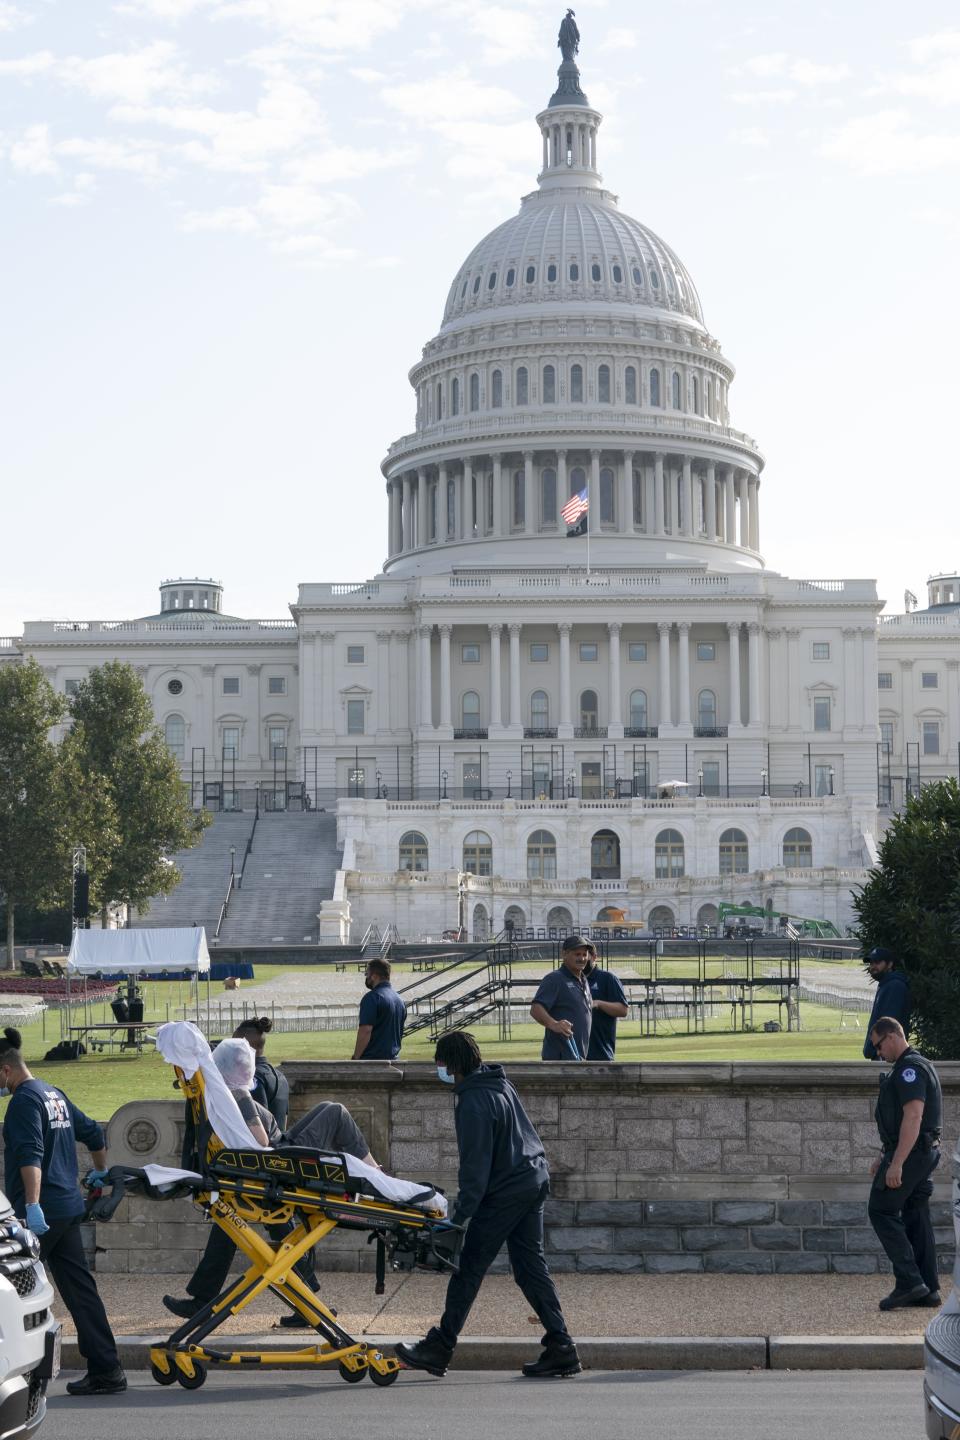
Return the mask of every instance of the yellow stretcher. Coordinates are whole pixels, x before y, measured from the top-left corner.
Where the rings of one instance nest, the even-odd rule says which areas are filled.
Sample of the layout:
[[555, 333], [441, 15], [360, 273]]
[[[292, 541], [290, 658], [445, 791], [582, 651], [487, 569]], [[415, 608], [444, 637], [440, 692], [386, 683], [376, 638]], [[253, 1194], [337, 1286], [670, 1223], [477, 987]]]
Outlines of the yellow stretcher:
[[[204, 1079], [199, 1069], [190, 1079], [177, 1067], [178, 1083], [191, 1109], [196, 1143], [196, 1174], [157, 1187], [145, 1171], [118, 1166], [109, 1170], [105, 1188], [95, 1192], [86, 1212], [92, 1219], [109, 1220], [126, 1194], [137, 1193], [159, 1201], [189, 1195], [231, 1239], [250, 1263], [247, 1271], [149, 1353], [154, 1380], [195, 1390], [205, 1382], [208, 1366], [251, 1367], [268, 1363], [271, 1367], [336, 1365], [344, 1381], [357, 1382], [366, 1376], [382, 1387], [396, 1381], [400, 1362], [348, 1334], [338, 1323], [335, 1314], [292, 1269], [297, 1261], [338, 1227], [365, 1230], [377, 1245], [379, 1291], [387, 1261], [396, 1270], [456, 1271], [464, 1228], [447, 1223], [443, 1211], [390, 1201], [373, 1192], [370, 1182], [350, 1176], [345, 1155], [289, 1145], [266, 1150], [226, 1149], [213, 1133], [206, 1114]], [[318, 1335], [317, 1342], [285, 1350], [220, 1350], [206, 1343], [217, 1328], [269, 1288], [309, 1322]], [[278, 1244], [258, 1234], [254, 1225], [280, 1226], [292, 1221], [293, 1227]], [[427, 1186], [420, 1202], [425, 1205], [438, 1192]]]

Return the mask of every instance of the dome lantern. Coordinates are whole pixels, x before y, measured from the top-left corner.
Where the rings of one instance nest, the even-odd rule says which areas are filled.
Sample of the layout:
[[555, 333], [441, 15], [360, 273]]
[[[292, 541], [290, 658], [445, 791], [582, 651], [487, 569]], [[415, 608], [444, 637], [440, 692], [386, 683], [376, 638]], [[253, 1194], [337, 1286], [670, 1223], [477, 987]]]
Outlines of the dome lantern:
[[558, 44], [564, 57], [558, 71], [558, 86], [546, 109], [537, 116], [543, 139], [543, 165], [538, 181], [541, 190], [567, 186], [600, 188], [603, 180], [597, 169], [597, 132], [602, 119], [601, 114], [592, 108], [580, 85], [580, 73], [574, 57], [578, 53], [580, 37], [572, 10], [568, 10], [560, 29]]

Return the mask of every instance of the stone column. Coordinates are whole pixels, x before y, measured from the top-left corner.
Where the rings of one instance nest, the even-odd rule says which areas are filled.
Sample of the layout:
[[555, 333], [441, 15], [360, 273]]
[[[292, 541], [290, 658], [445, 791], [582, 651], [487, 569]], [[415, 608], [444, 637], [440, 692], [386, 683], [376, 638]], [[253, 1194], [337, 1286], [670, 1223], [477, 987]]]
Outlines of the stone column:
[[402, 481], [402, 518], [401, 522], [403, 547], [404, 551], [412, 548], [411, 538], [412, 530], [412, 520], [411, 479], [409, 474], [404, 474]]
[[633, 473], [634, 451], [628, 450], [623, 453], [621, 469], [620, 498], [620, 511], [618, 519], [618, 528], [621, 533], [630, 533], [635, 527], [635, 518], [633, 512]]
[[759, 551], [759, 518], [758, 497], [759, 481], [757, 477], [750, 477], [748, 481], [748, 522], [749, 544], [750, 550]]
[[559, 514], [569, 497], [568, 491], [567, 450], [557, 450], [557, 504], [558, 526], [560, 523]]
[[395, 727], [411, 732], [415, 729], [412, 713], [410, 681], [410, 649], [411, 631], [400, 630], [393, 632], [391, 648], [394, 652], [392, 670], [397, 689], [396, 716]]
[[608, 622], [609, 650], [609, 700], [608, 733], [611, 738], [621, 738], [623, 733], [623, 723], [621, 695], [621, 622]]
[[560, 644], [560, 724], [567, 727], [572, 724], [571, 717], [570, 644], [571, 624], [562, 622], [558, 627]]
[[439, 528], [438, 543], [446, 543], [449, 532], [449, 508], [448, 481], [446, 465], [441, 463], [438, 468], [438, 522]]
[[689, 727], [691, 722], [690, 687], [691, 682], [689, 637], [691, 628], [690, 622], [678, 622], [679, 645], [678, 650], [678, 725]]
[[762, 722], [761, 657], [761, 626], [757, 621], [748, 624], [748, 658], [749, 664], [748, 699], [749, 703], [748, 724], [753, 727], [760, 726]]
[[450, 727], [452, 723], [451, 688], [451, 641], [452, 625], [444, 624], [439, 627], [440, 635], [440, 723], [441, 727]]
[[524, 534], [535, 533], [539, 526], [539, 513], [536, 506], [536, 498], [534, 494], [533, 465], [533, 451], [523, 451], [524, 473]]
[[[878, 722], [879, 716], [878, 691], [876, 678], [877, 664], [877, 638], [876, 625], [861, 628], [862, 667], [863, 679], [862, 714], [862, 725], [864, 729], [872, 729]], [[956, 754], [957, 744], [960, 740], [954, 715], [957, 699], [957, 661], [948, 661], [948, 708], [949, 722], [948, 744], [950, 748], [947, 753]]]
[[431, 645], [432, 625], [422, 625], [419, 630], [419, 654], [420, 704], [419, 724], [422, 729], [433, 729], [432, 708]]
[[768, 673], [769, 712], [768, 723], [771, 729], [784, 729], [786, 724], [787, 682], [782, 630], [777, 627], [766, 629]]
[[377, 685], [376, 708], [376, 730], [380, 733], [390, 733], [391, 727], [390, 639], [390, 631], [377, 631], [376, 635], [377, 645]]
[[490, 703], [490, 724], [498, 729], [502, 727], [501, 663], [501, 623], [489, 624], [490, 640], [490, 656], [491, 678]]
[[729, 637], [729, 727], [739, 729], [741, 725], [741, 687], [740, 664], [740, 622], [727, 622]]
[[653, 533], [659, 536], [665, 535], [664, 514], [664, 455], [658, 452], [655, 456], [654, 473], [654, 522]]
[[736, 470], [732, 466], [727, 469], [724, 479], [725, 513], [725, 542], [730, 545], [736, 545], [737, 541], [736, 530], [736, 515], [735, 490]]
[[696, 534], [696, 521], [694, 516], [692, 462], [690, 456], [684, 456], [682, 464], [682, 507], [681, 528], [683, 536], [692, 537]]
[[785, 631], [787, 643], [787, 700], [788, 726], [791, 730], [800, 728], [800, 714], [801, 694], [800, 679], [801, 669], [799, 649], [801, 630], [797, 628], [789, 628]]
[[652, 461], [646, 459], [643, 464], [644, 486], [643, 528], [644, 534], [651, 535], [655, 533], [654, 523], [655, 509], [655, 470]]
[[429, 516], [427, 473], [425, 468], [419, 468], [418, 473], [417, 512], [418, 521], [417, 528], [417, 544], [421, 548], [427, 545], [429, 526], [428, 524]]
[[739, 498], [739, 545], [743, 548], [749, 548], [748, 486], [748, 477], [746, 471], [740, 471], [738, 484]]
[[463, 459], [463, 480], [462, 513], [463, 537], [467, 539], [472, 538], [475, 532], [475, 519], [473, 507], [473, 470], [472, 457]]
[[492, 455], [493, 467], [493, 480], [492, 535], [499, 536], [503, 533], [505, 528], [502, 523], [503, 511], [502, 478], [502, 453], [496, 453]]
[[672, 725], [671, 688], [670, 635], [672, 626], [670, 622], [658, 622], [657, 627], [659, 634], [659, 696], [658, 723], [660, 727], [668, 727]]
[[334, 652], [333, 648], [335, 640], [334, 632], [320, 632], [321, 650], [321, 728], [332, 733], [334, 726]]
[[511, 727], [519, 727], [521, 723], [520, 670], [520, 642], [521, 626], [518, 622], [509, 625], [509, 656], [510, 676], [509, 721]]
[[396, 540], [397, 526], [397, 493], [395, 484], [392, 480], [387, 482], [388, 504], [388, 556], [393, 556], [397, 550]]
[[591, 468], [589, 486], [589, 499], [588, 522], [590, 534], [595, 536], [600, 533], [600, 462], [601, 453], [599, 449], [590, 450]]
[[713, 541], [717, 538], [716, 473], [716, 467], [714, 462], [709, 462], [706, 469], [705, 490], [705, 498], [706, 532], [708, 540]]

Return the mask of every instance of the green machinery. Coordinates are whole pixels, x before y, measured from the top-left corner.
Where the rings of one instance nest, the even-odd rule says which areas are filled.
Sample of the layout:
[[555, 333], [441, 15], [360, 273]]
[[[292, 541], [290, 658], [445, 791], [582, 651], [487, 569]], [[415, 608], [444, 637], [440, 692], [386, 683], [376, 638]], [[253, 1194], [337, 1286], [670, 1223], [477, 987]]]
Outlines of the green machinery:
[[[728, 920], [735, 923], [739, 920], [743, 922], [738, 928], [758, 930], [765, 927], [767, 922], [776, 922], [789, 938], [819, 940], [842, 939], [836, 926], [830, 921], [799, 916], [788, 912], [779, 912], [756, 905], [737, 905], [723, 902], [718, 905], [718, 926], [725, 930]], [[755, 918], [764, 922], [764, 927], [748, 924], [750, 918]]]

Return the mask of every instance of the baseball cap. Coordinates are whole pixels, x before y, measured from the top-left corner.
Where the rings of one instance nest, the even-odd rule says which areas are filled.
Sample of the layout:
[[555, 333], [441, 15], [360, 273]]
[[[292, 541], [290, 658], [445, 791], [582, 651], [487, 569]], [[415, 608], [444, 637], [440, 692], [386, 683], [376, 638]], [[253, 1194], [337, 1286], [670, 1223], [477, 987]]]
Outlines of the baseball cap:
[[572, 951], [582, 948], [585, 948], [590, 951], [595, 951], [595, 948], [590, 940], [583, 936], [572, 934], [568, 934], [561, 943], [561, 953]]
[[898, 960], [897, 956], [891, 949], [884, 947], [874, 947], [867, 954], [862, 961], [866, 965], [877, 962], [897, 964]]

